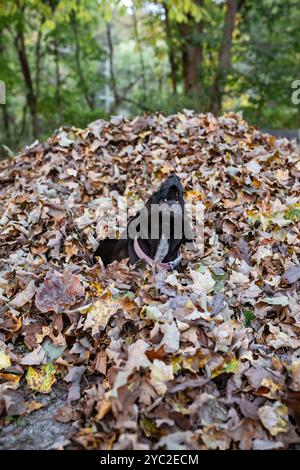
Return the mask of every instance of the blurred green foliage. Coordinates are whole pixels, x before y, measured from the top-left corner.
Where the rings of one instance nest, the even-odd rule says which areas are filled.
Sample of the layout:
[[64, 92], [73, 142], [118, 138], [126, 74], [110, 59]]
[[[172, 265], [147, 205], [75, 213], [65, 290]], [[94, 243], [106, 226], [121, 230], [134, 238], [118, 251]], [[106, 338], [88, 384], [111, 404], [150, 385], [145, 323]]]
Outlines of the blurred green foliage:
[[220, 66], [220, 54], [229, 5], [237, 7], [232, 34], [232, 43], [228, 49], [230, 63], [221, 87], [221, 106], [217, 112], [242, 111], [245, 118], [256, 125], [268, 128], [298, 128], [300, 121], [300, 108], [291, 101], [293, 81], [299, 79], [300, 51], [300, 12], [298, 0], [256, 0], [172, 0], [156, 1], [132, 0], [0, 0], [0, 79], [6, 83], [6, 105], [0, 105], [0, 156], [4, 156], [37, 138], [43, 140], [62, 124], [84, 127], [93, 120], [119, 113], [133, 115], [145, 112], [162, 111], [169, 114], [186, 107], [205, 113], [214, 109], [214, 86]]

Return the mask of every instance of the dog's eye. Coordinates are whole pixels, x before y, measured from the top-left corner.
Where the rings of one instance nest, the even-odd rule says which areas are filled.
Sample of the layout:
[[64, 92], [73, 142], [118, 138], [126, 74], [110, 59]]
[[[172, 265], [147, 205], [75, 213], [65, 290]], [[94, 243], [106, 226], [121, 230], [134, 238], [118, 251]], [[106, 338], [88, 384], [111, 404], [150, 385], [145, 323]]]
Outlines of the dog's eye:
[[164, 202], [167, 202], [169, 200], [166, 198], [164, 198]]

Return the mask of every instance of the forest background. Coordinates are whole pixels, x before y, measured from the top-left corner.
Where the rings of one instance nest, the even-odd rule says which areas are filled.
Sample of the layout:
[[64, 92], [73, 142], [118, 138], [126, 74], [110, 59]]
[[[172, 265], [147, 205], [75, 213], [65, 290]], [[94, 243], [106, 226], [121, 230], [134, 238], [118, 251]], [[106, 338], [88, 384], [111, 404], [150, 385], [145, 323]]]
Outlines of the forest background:
[[300, 125], [300, 109], [296, 95], [300, 85], [300, 9], [298, 0], [173, 0], [155, 1], [131, 0], [0, 0], [0, 79], [6, 90], [5, 103], [3, 95], [0, 113], [0, 157], [10, 156], [24, 145], [37, 139], [44, 140], [62, 125], [85, 127], [93, 120], [116, 114], [133, 115], [160, 111], [170, 114], [184, 108], [193, 109], [198, 112], [212, 112], [217, 115], [230, 111], [241, 112], [245, 119], [261, 128], [272, 129], [298, 129]]

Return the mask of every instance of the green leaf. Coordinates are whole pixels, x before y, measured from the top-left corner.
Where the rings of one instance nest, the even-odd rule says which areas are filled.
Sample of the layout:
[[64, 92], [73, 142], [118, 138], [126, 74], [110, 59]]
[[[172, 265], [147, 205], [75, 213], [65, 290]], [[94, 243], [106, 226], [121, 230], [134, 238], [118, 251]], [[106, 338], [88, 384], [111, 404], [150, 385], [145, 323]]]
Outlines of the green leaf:
[[150, 438], [158, 434], [158, 430], [156, 426], [155, 421], [145, 416], [144, 415], [141, 419], [140, 424], [143, 431], [146, 437]]
[[249, 327], [250, 326], [252, 321], [255, 317], [255, 316], [252, 310], [248, 309], [244, 309], [243, 311], [244, 321], [245, 326]]
[[238, 371], [239, 367], [239, 361], [235, 358], [234, 358], [226, 365], [225, 370], [225, 372], [230, 373], [234, 373]]
[[296, 222], [300, 220], [300, 204], [294, 204], [294, 205], [288, 208], [285, 212], [285, 218], [294, 221], [292, 222]]

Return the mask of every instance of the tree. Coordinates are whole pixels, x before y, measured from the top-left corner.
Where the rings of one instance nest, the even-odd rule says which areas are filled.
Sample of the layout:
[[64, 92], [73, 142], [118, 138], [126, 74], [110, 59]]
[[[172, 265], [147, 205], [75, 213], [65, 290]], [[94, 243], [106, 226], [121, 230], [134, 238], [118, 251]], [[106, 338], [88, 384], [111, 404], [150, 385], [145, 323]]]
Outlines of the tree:
[[242, 0], [227, 0], [226, 12], [224, 22], [223, 31], [219, 53], [218, 64], [215, 78], [211, 92], [211, 110], [216, 116], [220, 113], [222, 106], [222, 100], [226, 84], [227, 77], [231, 64], [231, 53], [233, 33], [235, 25], [237, 13], [242, 4]]
[[[199, 94], [201, 90], [201, 80], [202, 82], [201, 72], [203, 56], [203, 18], [196, 20], [191, 14], [187, 14], [187, 21], [181, 23], [180, 30], [182, 37], [182, 65], [184, 85], [184, 90], [187, 95], [192, 94]], [[203, 6], [203, 0], [196, 0], [196, 4], [200, 10]]]
[[26, 8], [25, 4], [20, 4], [18, 0], [17, 0], [18, 14], [14, 33], [13, 31], [14, 43], [18, 57], [26, 88], [26, 98], [28, 107], [31, 115], [32, 131], [34, 138], [38, 138], [39, 134], [39, 127], [38, 122], [37, 107], [39, 95], [39, 76], [40, 58], [39, 47], [37, 44], [36, 63], [36, 81], [35, 86], [29, 61], [25, 39], [25, 14]]
[[[89, 122], [112, 113], [135, 115], [142, 112], [164, 111], [167, 115], [185, 107], [203, 112], [212, 111], [217, 115], [224, 111], [243, 111], [245, 118], [263, 127], [299, 127], [300, 108], [291, 102], [292, 84], [299, 76], [299, 29], [300, 13], [298, 0], [262, 0], [255, 2], [247, 0], [135, 0], [130, 3], [116, 0], [17, 0], [0, 0], [0, 54], [1, 58], [0, 79], [6, 83], [7, 103], [1, 106], [0, 149], [5, 145], [15, 149], [35, 138], [44, 139], [60, 125], [73, 125], [84, 128]], [[104, 106], [108, 96], [111, 104], [110, 109]]]

